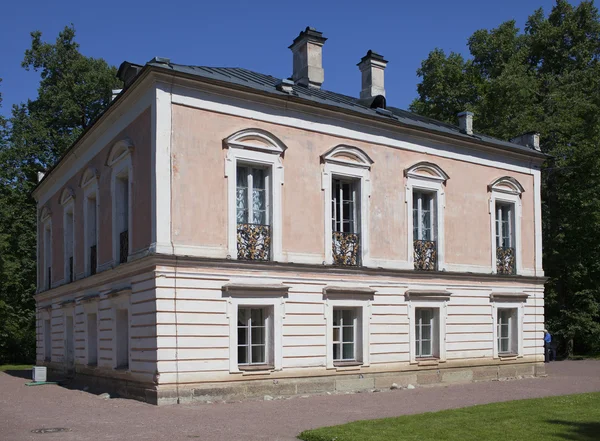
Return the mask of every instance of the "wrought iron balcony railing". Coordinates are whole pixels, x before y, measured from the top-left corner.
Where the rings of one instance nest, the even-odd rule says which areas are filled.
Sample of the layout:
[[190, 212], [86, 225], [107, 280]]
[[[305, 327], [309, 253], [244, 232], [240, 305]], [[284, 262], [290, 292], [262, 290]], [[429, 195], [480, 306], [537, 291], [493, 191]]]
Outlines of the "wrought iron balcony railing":
[[92, 275], [96, 274], [97, 268], [97, 247], [98, 246], [95, 245], [91, 246], [89, 251], [90, 253], [89, 259], [90, 263], [90, 275]]
[[360, 265], [360, 238], [359, 234], [354, 233], [336, 232], [332, 232], [332, 241], [333, 265], [356, 266]]
[[74, 278], [73, 267], [73, 256], [69, 257], [69, 266], [68, 277], [68, 281], [69, 283], [73, 282]]
[[414, 270], [420, 270], [433, 271], [437, 269], [437, 245], [435, 241], [419, 240], [414, 240]]
[[270, 258], [271, 236], [271, 229], [269, 225], [245, 223], [237, 223], [237, 241], [238, 259], [243, 260], [253, 260], [268, 261]]
[[128, 230], [126, 230], [120, 233], [119, 242], [119, 263], [126, 263], [128, 258], [129, 251], [128, 246]]
[[507, 247], [497, 247], [497, 274], [503, 274], [510, 275], [515, 274], [516, 270], [516, 266], [515, 249]]

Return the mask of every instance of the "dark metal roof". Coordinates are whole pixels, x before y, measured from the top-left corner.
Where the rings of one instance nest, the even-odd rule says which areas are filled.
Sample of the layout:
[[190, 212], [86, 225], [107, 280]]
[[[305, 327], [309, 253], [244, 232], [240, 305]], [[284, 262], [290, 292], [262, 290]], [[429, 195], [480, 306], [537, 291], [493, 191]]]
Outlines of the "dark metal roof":
[[[275, 95], [284, 96], [294, 96], [304, 100], [324, 105], [331, 106], [384, 120], [394, 120], [403, 125], [417, 129], [449, 135], [471, 141], [481, 142], [495, 146], [507, 151], [512, 151], [540, 158], [546, 157], [546, 155], [532, 148], [477, 133], [470, 135], [461, 132], [458, 126], [442, 122], [400, 109], [388, 106], [384, 112], [381, 108], [372, 108], [374, 100], [364, 100], [321, 89], [310, 88], [299, 85], [293, 85], [291, 93], [279, 90], [282, 79], [241, 68], [227, 68], [183, 65], [175, 64], [164, 58], [155, 58], [146, 64], [150, 66], [184, 74], [226, 83]], [[376, 101], [385, 103], [385, 99]]]

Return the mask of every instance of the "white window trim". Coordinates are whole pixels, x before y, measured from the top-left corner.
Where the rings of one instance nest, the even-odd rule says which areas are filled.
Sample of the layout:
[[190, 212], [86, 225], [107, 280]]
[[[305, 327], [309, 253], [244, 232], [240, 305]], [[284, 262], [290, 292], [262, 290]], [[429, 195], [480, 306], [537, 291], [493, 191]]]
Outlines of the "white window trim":
[[355, 341], [355, 354], [357, 357], [357, 363], [362, 367], [366, 367], [370, 366], [370, 329], [371, 307], [374, 291], [370, 289], [346, 287], [325, 287], [323, 291], [325, 305], [326, 339], [326, 365], [327, 369], [344, 369], [344, 362], [334, 361], [333, 346], [333, 310], [340, 308], [357, 309], [357, 320], [360, 320], [360, 325], [362, 330], [360, 346], [362, 349], [362, 354], [357, 353], [357, 341]]
[[132, 208], [133, 204], [133, 170], [131, 154], [132, 149], [127, 149], [126, 153], [121, 154], [116, 160], [112, 162], [111, 183], [112, 217], [112, 247], [113, 267], [119, 265], [119, 234], [117, 231], [117, 218], [116, 214], [117, 210], [116, 181], [123, 170], [127, 169], [128, 179], [128, 255], [131, 256], [133, 251], [132, 246], [133, 232], [132, 228], [133, 222], [133, 212]]
[[73, 283], [76, 279], [76, 275], [75, 271], [76, 265], [76, 240], [77, 236], [75, 232], [76, 221], [75, 212], [74, 199], [70, 198], [63, 206], [63, 256], [64, 272], [63, 270], [64, 284], [69, 283], [68, 276], [69, 264], [68, 260], [67, 243], [68, 242], [66, 225], [67, 226], [68, 215], [71, 214], [72, 218], [72, 225], [71, 225], [73, 262]]
[[404, 294], [407, 301], [409, 325], [409, 359], [411, 364], [418, 364], [421, 359], [416, 358], [416, 333], [415, 328], [416, 318], [415, 309], [420, 308], [428, 308], [439, 309], [438, 318], [439, 318], [437, 339], [438, 345], [439, 358], [431, 358], [440, 362], [446, 362], [446, 333], [447, 307], [450, 296], [450, 293], [440, 293], [424, 291], [409, 290]]
[[405, 170], [406, 182], [405, 189], [407, 232], [407, 247], [408, 265], [411, 269], [414, 268], [414, 248], [413, 225], [413, 192], [421, 190], [435, 194], [435, 215], [434, 213], [435, 224], [433, 225], [437, 251], [437, 271], [442, 271], [446, 270], [445, 256], [445, 223], [444, 219], [445, 203], [445, 183], [449, 178], [447, 174], [434, 164], [424, 163], [418, 163]]
[[[370, 256], [369, 221], [371, 186], [370, 169], [373, 162], [366, 154], [359, 149], [351, 146], [340, 145], [332, 149], [321, 157], [324, 163], [322, 173], [322, 189], [324, 193], [324, 261], [327, 265], [333, 265], [332, 238], [332, 201], [331, 196], [332, 182], [333, 178], [347, 178], [359, 181], [360, 207], [360, 218], [353, 221], [359, 221], [360, 229], [360, 256], [359, 261], [361, 266], [373, 266]], [[356, 158], [356, 162], [345, 159], [344, 155], [350, 155]]]
[[83, 208], [84, 214], [84, 273], [87, 278], [91, 273], [91, 269], [89, 251], [90, 246], [91, 246], [88, 233], [89, 225], [89, 217], [88, 202], [90, 195], [94, 195], [96, 207], [96, 242], [97, 266], [96, 270], [98, 273], [99, 263], [99, 258], [100, 243], [99, 238], [100, 202], [97, 175], [94, 178], [89, 180], [82, 184], [82, 188], [84, 189], [84, 196], [83, 200], [84, 204]]
[[501, 358], [498, 348], [498, 332], [497, 327], [498, 313], [498, 309], [515, 309], [517, 312], [517, 324], [518, 330], [517, 343], [518, 353], [516, 354], [519, 358], [523, 357], [523, 330], [524, 310], [525, 302], [492, 302], [493, 336], [493, 358], [497, 359]]
[[268, 307], [272, 308], [273, 314], [273, 348], [266, 347], [266, 356], [269, 357], [268, 351], [272, 350], [273, 354], [273, 366], [272, 370], [277, 371], [281, 370], [283, 365], [282, 335], [283, 325], [283, 321], [285, 317], [285, 299], [287, 296], [287, 289], [284, 287], [280, 287], [274, 291], [268, 288], [261, 289], [261, 286], [251, 288], [245, 287], [240, 287], [229, 291], [224, 286], [224, 294], [227, 295], [227, 317], [229, 321], [229, 355], [230, 373], [241, 373], [246, 372], [238, 367], [238, 344], [237, 337], [238, 329], [237, 324], [238, 312], [239, 306], [257, 307]]
[[496, 202], [511, 204], [514, 208], [514, 241], [516, 265], [516, 275], [523, 275], [522, 260], [521, 225], [522, 221], [522, 202], [520, 193], [510, 193], [490, 187], [491, 195], [489, 201], [490, 227], [491, 261], [491, 273], [497, 274], [496, 236]]
[[96, 358], [96, 367], [100, 362], [100, 355], [99, 357], [100, 349], [100, 325], [100, 320], [98, 312], [98, 303], [95, 301], [90, 301], [83, 303], [84, 318], [85, 340], [85, 364], [90, 367], [89, 360], [89, 348], [88, 315], [91, 314], [96, 314], [96, 353], [97, 351]]
[[[131, 289], [126, 289], [118, 292], [112, 293], [110, 314], [111, 320], [111, 340], [112, 344], [111, 348], [112, 352], [112, 368], [115, 370], [130, 372], [132, 363], [131, 325], [131, 301], [130, 299]], [[128, 369], [118, 368], [117, 357], [117, 309], [126, 309], [128, 312], [128, 335], [129, 339], [128, 346]], [[100, 358], [97, 362], [100, 363]]]
[[[238, 164], [262, 166], [268, 168], [270, 177], [268, 193], [272, 199], [268, 202], [271, 207], [271, 211], [269, 215], [271, 231], [271, 242], [270, 261], [282, 261], [282, 186], [284, 182], [284, 169], [281, 155], [285, 152], [285, 146], [276, 138], [266, 132], [256, 129], [240, 131], [228, 138], [224, 142], [228, 149], [225, 161], [225, 176], [227, 180], [228, 208], [228, 257], [233, 260], [237, 260], [238, 253], [237, 246], [237, 209], [236, 204], [237, 170]], [[269, 145], [267, 146], [252, 141], [257, 138]]]

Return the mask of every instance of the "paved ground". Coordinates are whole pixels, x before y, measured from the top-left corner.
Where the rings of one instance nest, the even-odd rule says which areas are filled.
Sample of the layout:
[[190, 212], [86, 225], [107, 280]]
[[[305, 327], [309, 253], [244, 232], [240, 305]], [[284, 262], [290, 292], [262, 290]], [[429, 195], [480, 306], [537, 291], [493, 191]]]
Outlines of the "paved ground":
[[[558, 361], [547, 365], [548, 377], [543, 378], [434, 387], [376, 393], [322, 396], [284, 400], [212, 404], [199, 404], [158, 407], [130, 400], [120, 399], [104, 400], [95, 395], [52, 385], [29, 387], [24, 386], [25, 379], [0, 372], [0, 439], [8, 441], [37, 440], [145, 440], [170, 440], [174, 441], [196, 439], [211, 441], [250, 440], [281, 440], [292, 441], [299, 432], [305, 429], [338, 424], [355, 420], [419, 413], [500, 401], [595, 391], [600, 391], [600, 361]], [[32, 429], [66, 427], [72, 429], [69, 433], [39, 434], [31, 433]]]

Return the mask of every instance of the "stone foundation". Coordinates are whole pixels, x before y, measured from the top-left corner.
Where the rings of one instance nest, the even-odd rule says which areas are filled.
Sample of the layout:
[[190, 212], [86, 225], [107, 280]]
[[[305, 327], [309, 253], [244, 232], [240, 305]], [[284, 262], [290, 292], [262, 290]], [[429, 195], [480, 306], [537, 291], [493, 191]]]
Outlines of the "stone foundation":
[[[528, 378], [545, 375], [544, 363], [534, 362], [506, 365], [502, 364], [451, 368], [442, 368], [436, 367], [425, 369], [421, 367], [401, 372], [367, 373], [342, 373], [338, 372], [333, 375], [310, 377], [237, 380], [229, 382], [194, 384], [185, 384], [178, 387], [158, 387], [154, 384], [142, 383], [127, 378], [128, 373], [115, 371], [108, 371], [78, 367], [76, 373], [68, 378], [68, 385], [77, 388], [87, 387], [90, 393], [107, 393], [124, 398], [130, 398], [156, 405], [196, 402], [233, 401], [253, 399], [263, 399], [267, 396], [272, 398], [314, 394], [360, 392], [378, 390], [389, 390], [394, 383], [398, 388], [405, 388], [409, 386], [429, 386], [488, 381]], [[65, 378], [65, 370], [58, 366], [48, 365], [50, 375], [55, 378]]]

